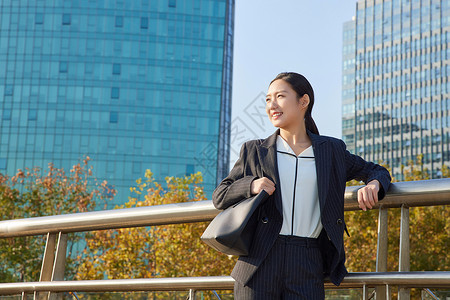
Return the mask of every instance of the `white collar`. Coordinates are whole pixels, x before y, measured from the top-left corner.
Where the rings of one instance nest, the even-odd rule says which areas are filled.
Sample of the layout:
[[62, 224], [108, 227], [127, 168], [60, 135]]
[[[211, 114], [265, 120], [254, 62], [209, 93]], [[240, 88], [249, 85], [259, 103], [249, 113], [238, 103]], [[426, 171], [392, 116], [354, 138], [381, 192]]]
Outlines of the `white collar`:
[[[293, 155], [296, 156], [295, 153], [289, 145], [281, 136], [282, 135], [278, 135], [277, 138], [276, 147], [277, 151], [281, 151], [281, 153], [288, 153]], [[297, 157], [306, 156], [310, 157], [314, 157], [314, 154], [312, 145], [311, 145], [300, 153]]]

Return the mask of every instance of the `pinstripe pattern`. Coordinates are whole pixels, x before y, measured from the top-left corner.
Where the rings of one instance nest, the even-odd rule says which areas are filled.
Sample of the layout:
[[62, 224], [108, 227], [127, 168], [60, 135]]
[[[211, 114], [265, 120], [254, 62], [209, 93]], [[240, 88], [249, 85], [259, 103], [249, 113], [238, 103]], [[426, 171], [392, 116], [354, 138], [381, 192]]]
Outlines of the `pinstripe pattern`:
[[[319, 299], [324, 299], [324, 289], [321, 253], [316, 239], [312, 239], [296, 237], [281, 236], [277, 240], [265, 260], [245, 287], [241, 284], [237, 282], [235, 285], [235, 299], [239, 300], [262, 299], [306, 299], [310, 300]], [[309, 245], [305, 244], [305, 240], [316, 242]]]
[[[345, 257], [343, 242], [343, 234], [345, 226], [343, 209], [345, 186], [346, 180], [357, 179], [366, 182], [376, 179], [382, 184], [378, 195], [381, 200], [388, 189], [391, 179], [388, 171], [381, 166], [365, 161], [361, 158], [348, 152], [343, 141], [335, 138], [317, 135], [308, 131], [315, 155], [319, 199], [321, 211], [321, 220], [325, 231], [318, 237], [323, 258], [325, 275], [329, 275], [331, 280], [334, 284], [339, 285], [347, 271], [344, 265]], [[240, 284], [246, 285], [267, 256], [278, 237], [282, 224], [281, 195], [277, 165], [276, 140], [279, 130], [266, 139], [246, 142], [241, 149], [240, 157], [229, 174], [216, 189], [213, 194], [213, 204], [220, 209], [224, 209], [243, 199], [251, 196], [250, 187], [251, 183], [255, 178], [266, 177], [272, 180], [275, 184], [275, 192], [260, 206], [258, 214], [260, 218], [249, 255], [240, 257], [231, 275]]]

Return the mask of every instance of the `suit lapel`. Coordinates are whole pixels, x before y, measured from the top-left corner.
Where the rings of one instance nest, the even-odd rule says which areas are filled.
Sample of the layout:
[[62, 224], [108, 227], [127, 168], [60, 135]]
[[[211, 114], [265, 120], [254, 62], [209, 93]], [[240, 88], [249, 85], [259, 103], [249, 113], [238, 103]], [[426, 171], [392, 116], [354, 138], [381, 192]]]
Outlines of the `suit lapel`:
[[326, 201], [326, 196], [328, 191], [329, 185], [330, 180], [329, 180], [331, 164], [331, 149], [328, 144], [327, 139], [322, 136], [313, 133], [308, 130], [306, 130], [312, 142], [313, 149], [315, 158], [317, 178], [318, 192], [320, 207], [322, 212]]
[[[311, 139], [315, 157], [318, 191], [321, 212], [323, 211], [329, 186], [329, 180], [331, 164], [331, 148], [328, 147], [327, 139], [323, 136], [317, 135], [307, 130], [307, 133]], [[276, 146], [276, 141], [279, 134], [279, 128], [277, 131], [262, 142], [258, 147], [258, 154], [263, 174], [262, 175], [263, 177], [267, 177], [275, 183], [275, 198], [274, 198], [276, 206], [280, 213], [282, 213], [281, 188], [278, 170]]]
[[277, 159], [276, 144], [277, 137], [279, 133], [279, 128], [276, 132], [262, 142], [262, 144], [258, 146], [258, 150], [259, 160], [261, 163], [262, 172], [263, 172], [262, 176], [271, 179], [275, 184], [275, 193], [274, 198], [276, 206], [280, 213], [282, 213], [281, 192], [281, 188], [279, 176], [278, 171]]

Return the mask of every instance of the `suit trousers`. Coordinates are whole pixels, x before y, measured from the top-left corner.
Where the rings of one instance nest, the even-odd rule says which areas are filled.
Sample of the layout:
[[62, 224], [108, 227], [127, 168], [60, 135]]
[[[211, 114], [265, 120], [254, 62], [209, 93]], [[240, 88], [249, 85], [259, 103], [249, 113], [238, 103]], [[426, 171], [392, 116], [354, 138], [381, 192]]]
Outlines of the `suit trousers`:
[[245, 300], [256, 299], [260, 300], [269, 299], [306, 299], [310, 300], [319, 299], [324, 300], [324, 280], [322, 256], [317, 239], [293, 236], [286, 236], [280, 235], [264, 261], [257, 270], [246, 286], [236, 282], [234, 288], [234, 295], [236, 300]]

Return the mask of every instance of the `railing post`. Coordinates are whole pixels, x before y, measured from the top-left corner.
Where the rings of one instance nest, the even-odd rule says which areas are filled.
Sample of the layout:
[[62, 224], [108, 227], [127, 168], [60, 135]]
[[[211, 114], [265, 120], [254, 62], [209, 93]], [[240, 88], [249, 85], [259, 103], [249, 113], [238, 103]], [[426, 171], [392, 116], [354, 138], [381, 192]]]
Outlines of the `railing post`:
[[387, 283], [386, 285], [386, 299], [389, 300], [391, 299], [390, 287]]
[[368, 288], [366, 284], [364, 284], [363, 287], [362, 291], [363, 295], [361, 296], [363, 296], [363, 300], [367, 300], [369, 299], [369, 295]]
[[[40, 277], [40, 281], [55, 281], [64, 280], [65, 264], [66, 260], [67, 242], [68, 238], [66, 234], [60, 232], [58, 235], [58, 242], [56, 245], [56, 234], [47, 233], [47, 239], [42, 264]], [[57, 300], [62, 299], [63, 293], [35, 292], [34, 295], [34, 299], [43, 300], [51, 299], [52, 300]], [[54, 251], [56, 246], [56, 252]]]
[[62, 233], [60, 232], [58, 236], [58, 243], [56, 251], [56, 255], [54, 265], [52, 277], [52, 281], [60, 280], [64, 280], [65, 264], [66, 260], [67, 242], [68, 238], [67, 234]]
[[196, 298], [196, 291], [192, 289], [189, 290], [189, 295], [188, 299], [191, 300], [195, 300]]
[[[68, 238], [67, 234], [61, 233], [61, 231], [58, 235], [58, 243], [56, 251], [55, 259], [53, 267], [52, 281], [57, 281], [64, 280], [65, 265], [66, 261], [67, 243]], [[49, 293], [49, 300], [63, 300], [63, 293]]]
[[[406, 271], [410, 271], [410, 250], [409, 227], [409, 208], [404, 203], [401, 207], [400, 237], [399, 262], [399, 272]], [[399, 288], [398, 297], [399, 300], [405, 300], [410, 299], [410, 289], [406, 288]]]
[[40, 277], [40, 281], [50, 281], [51, 279], [52, 272], [55, 254], [54, 252], [55, 248], [56, 240], [56, 234], [52, 234], [48, 233], [47, 235], [47, 239], [45, 248], [44, 253]]
[[[53, 267], [55, 256], [56, 234], [47, 233], [47, 237], [46, 244], [44, 252], [42, 264], [40, 276], [40, 281], [52, 281], [52, 275]], [[34, 292], [34, 299], [43, 300], [48, 298], [48, 292]]]
[[[376, 272], [387, 272], [388, 244], [388, 209], [380, 205], [379, 210], [378, 226], [377, 249], [376, 268]], [[388, 286], [376, 286], [376, 296], [377, 300], [385, 300], [390, 298], [386, 298]]]

